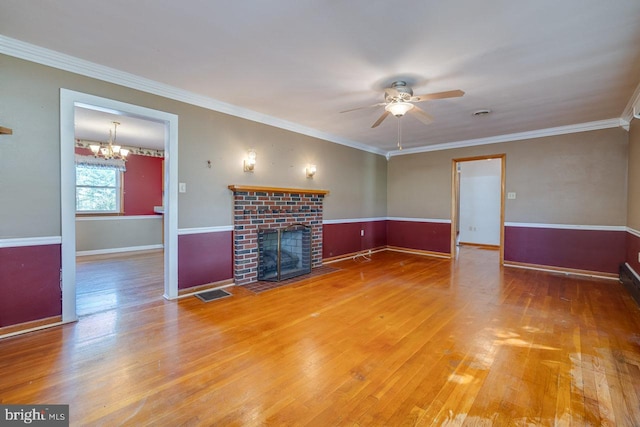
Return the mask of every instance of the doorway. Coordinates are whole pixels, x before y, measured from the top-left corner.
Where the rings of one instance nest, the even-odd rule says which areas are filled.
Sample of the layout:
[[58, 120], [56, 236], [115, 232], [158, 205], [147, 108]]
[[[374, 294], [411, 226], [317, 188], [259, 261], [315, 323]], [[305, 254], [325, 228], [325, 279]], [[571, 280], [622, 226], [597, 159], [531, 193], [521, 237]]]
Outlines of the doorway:
[[164, 171], [164, 222], [163, 226], [164, 238], [164, 289], [163, 296], [167, 299], [174, 299], [178, 297], [177, 274], [177, 165], [178, 141], [178, 116], [172, 114], [96, 96], [64, 89], [60, 90], [61, 194], [62, 268], [61, 277], [62, 299], [62, 323], [77, 321], [76, 292], [76, 214], [75, 139], [75, 108], [80, 107], [96, 110], [121, 116], [134, 117], [161, 123], [165, 128], [164, 137], [165, 164]]
[[163, 255], [162, 228], [165, 125], [160, 122], [75, 106], [76, 198], [76, 308], [78, 317], [161, 298], [163, 287]]
[[491, 155], [457, 159], [452, 160], [452, 207], [451, 250], [452, 258], [458, 259], [460, 252], [460, 245], [474, 246], [479, 248], [498, 249], [500, 264], [504, 263], [504, 209], [506, 158], [505, 154]]

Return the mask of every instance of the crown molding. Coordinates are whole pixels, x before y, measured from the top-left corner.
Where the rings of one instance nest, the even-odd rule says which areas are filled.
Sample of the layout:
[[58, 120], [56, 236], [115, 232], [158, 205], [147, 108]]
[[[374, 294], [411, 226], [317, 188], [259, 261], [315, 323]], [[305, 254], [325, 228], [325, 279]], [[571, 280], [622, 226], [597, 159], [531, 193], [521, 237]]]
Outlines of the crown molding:
[[386, 151], [357, 142], [288, 121], [247, 109], [152, 80], [112, 68], [8, 37], [0, 35], [0, 53], [10, 56], [107, 82], [138, 90], [211, 110], [312, 137], [335, 143], [379, 155], [385, 155]]
[[640, 113], [640, 84], [629, 100], [620, 118], [611, 119], [510, 134], [433, 145], [399, 150], [386, 151], [355, 141], [344, 138], [231, 104], [122, 71], [8, 37], [0, 35], [0, 53], [32, 62], [149, 93], [226, 114], [327, 141], [390, 158], [395, 156], [491, 144], [594, 130], [618, 127], [629, 129], [629, 122], [634, 118], [634, 105]]
[[633, 94], [629, 100], [622, 113], [621, 118], [629, 123], [634, 117], [640, 116], [640, 83], [636, 88]]
[[387, 158], [394, 156], [444, 150], [467, 147], [492, 144], [544, 137], [581, 132], [628, 126], [628, 122], [620, 118], [613, 118], [611, 119], [603, 120], [570, 125], [502, 135], [433, 145], [392, 151], [387, 153]]

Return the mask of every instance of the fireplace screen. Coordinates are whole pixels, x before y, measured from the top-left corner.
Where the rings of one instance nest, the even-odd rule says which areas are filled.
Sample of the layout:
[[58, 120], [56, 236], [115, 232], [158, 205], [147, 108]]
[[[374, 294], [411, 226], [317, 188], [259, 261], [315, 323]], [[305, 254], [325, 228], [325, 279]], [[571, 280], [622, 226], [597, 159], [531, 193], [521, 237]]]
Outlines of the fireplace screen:
[[280, 281], [311, 272], [311, 228], [301, 224], [296, 224], [285, 228], [275, 229], [259, 229], [258, 234], [258, 249], [259, 253], [258, 280], [271, 281]]

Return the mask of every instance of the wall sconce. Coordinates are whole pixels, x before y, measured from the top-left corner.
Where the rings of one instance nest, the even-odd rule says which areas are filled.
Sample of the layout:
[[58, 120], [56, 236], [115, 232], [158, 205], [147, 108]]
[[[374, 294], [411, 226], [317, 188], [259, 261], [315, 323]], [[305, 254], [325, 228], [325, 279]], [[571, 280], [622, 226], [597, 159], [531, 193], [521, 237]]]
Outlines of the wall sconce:
[[247, 159], [244, 160], [244, 172], [253, 172], [254, 170], [255, 165], [256, 161], [256, 154], [255, 150], [249, 150], [248, 152]]
[[306, 166], [306, 177], [310, 179], [312, 179], [316, 172], [316, 165], [311, 164]]

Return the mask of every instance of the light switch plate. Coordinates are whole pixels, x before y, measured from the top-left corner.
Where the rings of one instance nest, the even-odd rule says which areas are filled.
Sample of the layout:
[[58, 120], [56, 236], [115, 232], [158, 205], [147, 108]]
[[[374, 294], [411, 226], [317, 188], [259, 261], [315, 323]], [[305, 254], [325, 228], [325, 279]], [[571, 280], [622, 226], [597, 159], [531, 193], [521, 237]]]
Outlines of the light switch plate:
[[186, 183], [179, 183], [179, 193], [186, 193]]

